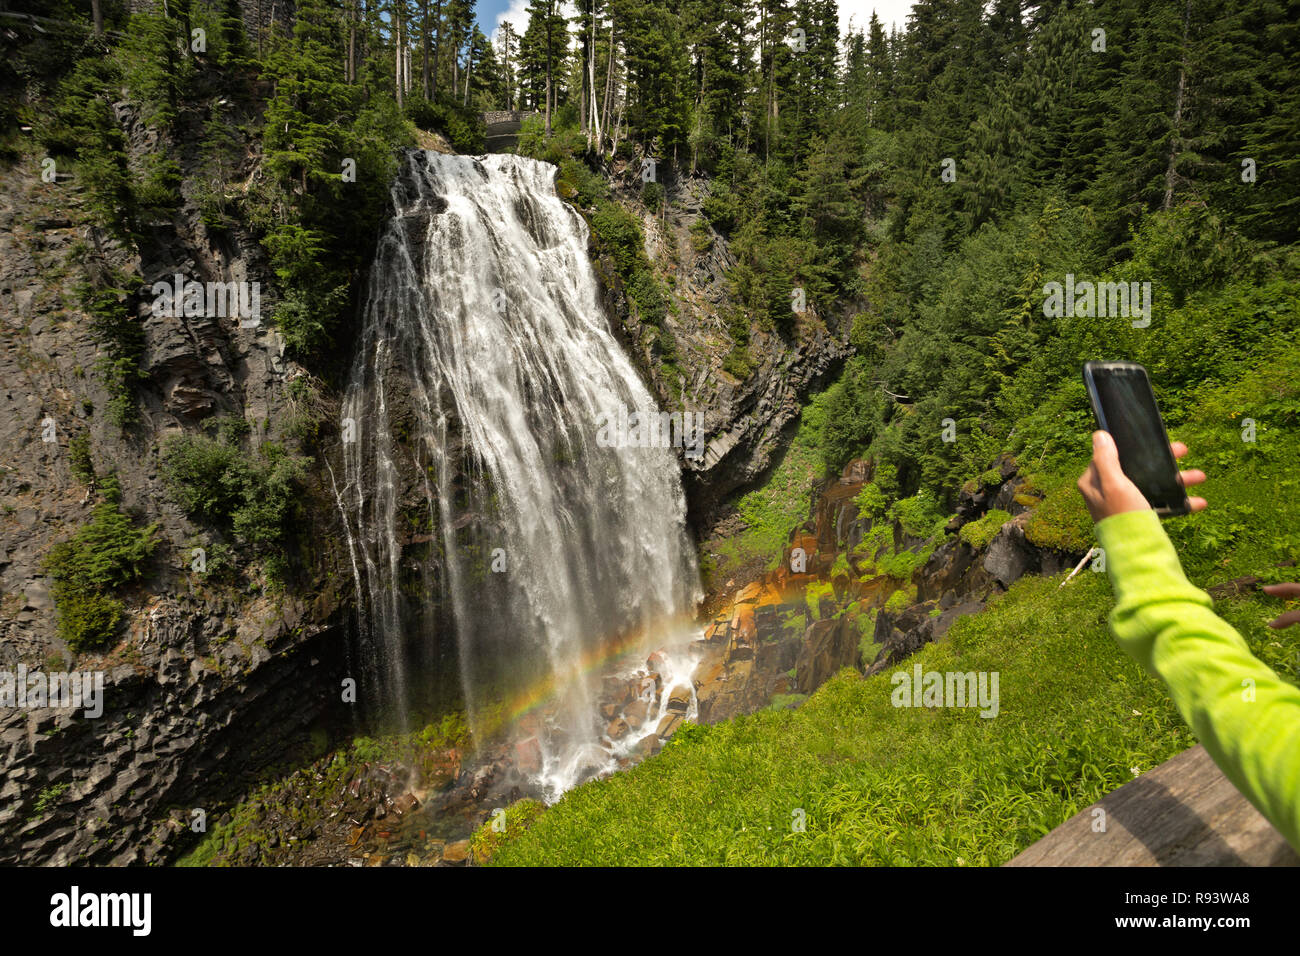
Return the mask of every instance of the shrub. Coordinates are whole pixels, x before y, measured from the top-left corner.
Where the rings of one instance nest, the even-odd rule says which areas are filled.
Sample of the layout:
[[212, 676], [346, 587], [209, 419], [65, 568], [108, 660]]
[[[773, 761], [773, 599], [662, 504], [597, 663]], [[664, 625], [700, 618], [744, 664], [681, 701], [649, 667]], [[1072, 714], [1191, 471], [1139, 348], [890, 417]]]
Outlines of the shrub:
[[126, 301], [128, 294], [122, 286], [128, 283], [128, 276], [115, 272], [108, 280], [110, 284], [101, 286], [82, 284], [76, 290], [82, 308], [89, 316], [92, 333], [103, 348], [103, 354], [96, 366], [101, 382], [110, 395], [106, 415], [117, 428], [126, 428], [139, 418], [135, 400], [135, 387], [145, 377], [140, 368], [145, 346], [143, 329], [137, 318], [131, 314]]
[[95, 477], [93, 462], [90, 451], [90, 436], [88, 432], [79, 432], [69, 440], [69, 463], [70, 471], [74, 479], [88, 486], [93, 485]]
[[406, 117], [422, 129], [441, 133], [458, 153], [477, 154], [483, 152], [485, 145], [486, 128], [476, 112], [455, 102], [440, 98], [434, 103], [420, 97], [410, 97], [403, 108]]
[[141, 576], [142, 566], [158, 545], [157, 523], [141, 529], [118, 508], [119, 491], [115, 479], [106, 482], [106, 499], [95, 506], [90, 519], [70, 540], [53, 546], [45, 562], [45, 568], [54, 581], [52, 591], [58, 611], [58, 634], [74, 652], [102, 647], [112, 640], [123, 613], [122, 603], [113, 596], [115, 589]]
[[925, 538], [937, 533], [946, 519], [939, 509], [936, 501], [929, 493], [922, 491], [911, 497], [897, 501], [889, 509], [889, 517], [898, 521], [903, 531], [910, 536]]
[[854, 499], [854, 503], [858, 506], [860, 515], [876, 518], [884, 516], [887, 506], [887, 499], [878, 486], [873, 482], [866, 483]]
[[295, 514], [307, 460], [287, 453], [281, 446], [268, 442], [260, 446], [258, 458], [251, 458], [237, 446], [201, 435], [187, 435], [172, 439], [164, 449], [163, 476], [172, 498], [191, 519], [233, 534], [240, 541], [267, 557], [272, 576], [277, 577], [284, 561], [278, 547], [286, 536], [289, 519]]

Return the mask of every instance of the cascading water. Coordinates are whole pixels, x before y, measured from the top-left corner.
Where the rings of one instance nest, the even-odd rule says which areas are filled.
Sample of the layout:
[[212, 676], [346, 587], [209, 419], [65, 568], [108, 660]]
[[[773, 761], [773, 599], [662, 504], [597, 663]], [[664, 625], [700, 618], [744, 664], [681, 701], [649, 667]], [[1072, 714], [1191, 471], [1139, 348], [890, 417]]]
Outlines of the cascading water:
[[602, 416], [654, 408], [654, 402], [608, 328], [587, 254], [588, 229], [579, 214], [555, 195], [553, 165], [510, 155], [470, 157], [411, 150], [391, 191], [395, 213], [382, 235], [370, 280], [363, 330], [343, 409], [345, 475], [339, 497], [348, 529], [367, 660], [366, 686], [399, 718], [412, 710], [441, 675], [454, 672], [476, 736], [534, 701], [541, 768], [534, 775], [548, 798], [613, 765], [615, 754], [604, 745], [592, 682], [595, 667], [616, 648], [652, 647], [686, 634], [699, 588], [675, 452], [597, 440]]

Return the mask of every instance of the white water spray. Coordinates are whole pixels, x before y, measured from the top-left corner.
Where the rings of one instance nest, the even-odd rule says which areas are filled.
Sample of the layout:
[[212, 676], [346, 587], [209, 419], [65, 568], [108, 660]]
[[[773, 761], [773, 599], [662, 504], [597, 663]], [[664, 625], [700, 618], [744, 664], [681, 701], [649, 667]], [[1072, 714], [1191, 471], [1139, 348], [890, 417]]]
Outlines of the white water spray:
[[614, 755], [599, 745], [601, 728], [589, 672], [610, 642], [643, 632], [650, 648], [663, 641], [665, 624], [690, 614], [700, 595], [677, 460], [667, 448], [604, 447], [596, 440], [599, 421], [622, 408], [651, 409], [655, 403], [610, 331], [587, 254], [588, 227], [554, 192], [555, 166], [507, 154], [473, 158], [412, 150], [392, 190], [394, 215], [382, 235], [371, 277], [360, 344], [343, 405], [345, 478], [341, 504], [355, 552], [368, 685], [398, 714], [407, 714], [428, 674], [454, 667], [476, 737], [490, 704], [539, 686], [552, 688], [540, 742], [540, 781], [549, 798], [611, 765]]

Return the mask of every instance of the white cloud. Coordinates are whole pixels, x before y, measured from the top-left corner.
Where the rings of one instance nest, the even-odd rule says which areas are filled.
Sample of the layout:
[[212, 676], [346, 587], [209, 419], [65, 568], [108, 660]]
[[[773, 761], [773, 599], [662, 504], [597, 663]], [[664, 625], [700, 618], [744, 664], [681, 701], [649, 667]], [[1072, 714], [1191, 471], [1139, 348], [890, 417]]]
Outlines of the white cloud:
[[526, 27], [528, 20], [527, 8], [528, 0], [510, 0], [510, 5], [507, 10], [497, 15], [497, 19], [490, 33], [490, 38], [494, 44], [499, 43], [500, 26], [502, 22], [509, 20], [516, 35], [521, 35]]
[[[510, 0], [510, 4], [507, 10], [497, 15], [496, 23], [490, 33], [490, 38], [495, 46], [499, 41], [500, 26], [503, 21], [509, 20], [516, 36], [522, 36], [527, 27], [529, 19], [527, 9], [529, 0]], [[578, 16], [576, 4], [571, 0], [565, 0], [559, 4], [559, 12], [570, 21]], [[571, 47], [573, 42], [571, 38]]]
[[847, 35], [851, 27], [865, 33], [869, 25], [871, 14], [874, 8], [887, 35], [890, 31], [892, 22], [900, 32], [905, 29], [908, 15], [913, 5], [913, 0], [840, 0], [838, 5], [840, 33], [842, 37]]

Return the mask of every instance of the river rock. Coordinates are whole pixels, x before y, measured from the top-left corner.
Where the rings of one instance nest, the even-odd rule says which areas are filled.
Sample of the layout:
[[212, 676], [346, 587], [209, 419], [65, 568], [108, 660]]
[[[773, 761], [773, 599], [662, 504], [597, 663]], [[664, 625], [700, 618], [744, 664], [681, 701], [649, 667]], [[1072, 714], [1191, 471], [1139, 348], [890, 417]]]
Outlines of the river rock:
[[683, 721], [682, 714], [669, 713], [664, 715], [661, 719], [656, 730], [656, 735], [662, 740], [669, 738], [676, 731]]
[[647, 700], [639, 699], [632, 702], [624, 711], [623, 716], [629, 727], [635, 729], [640, 727], [646, 720], [649, 705]]
[[470, 841], [466, 839], [448, 843], [444, 846], [442, 856], [443, 862], [455, 864], [463, 864], [468, 860], [470, 851]]
[[515, 743], [515, 763], [520, 772], [531, 775], [540, 772], [542, 765], [542, 750], [538, 738], [534, 736]]

